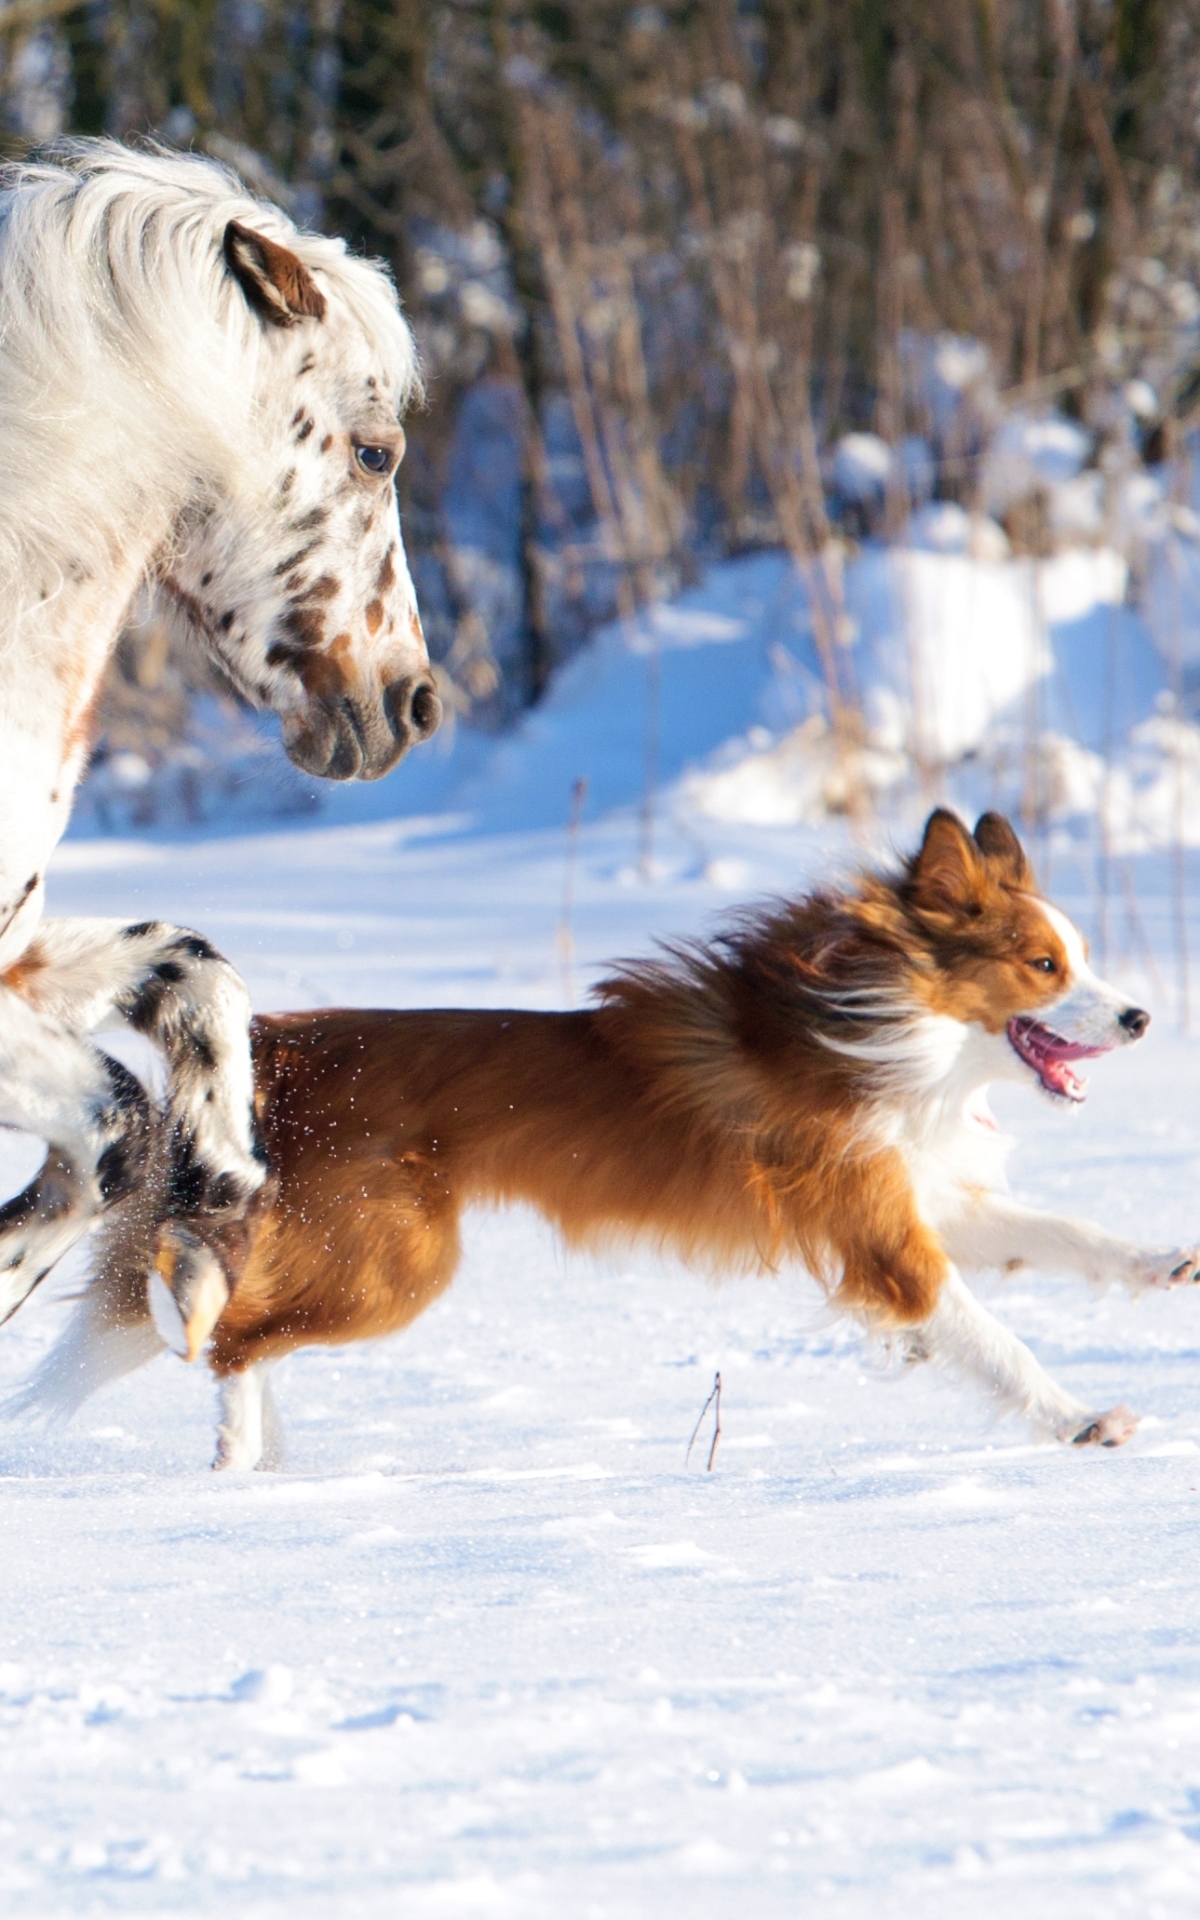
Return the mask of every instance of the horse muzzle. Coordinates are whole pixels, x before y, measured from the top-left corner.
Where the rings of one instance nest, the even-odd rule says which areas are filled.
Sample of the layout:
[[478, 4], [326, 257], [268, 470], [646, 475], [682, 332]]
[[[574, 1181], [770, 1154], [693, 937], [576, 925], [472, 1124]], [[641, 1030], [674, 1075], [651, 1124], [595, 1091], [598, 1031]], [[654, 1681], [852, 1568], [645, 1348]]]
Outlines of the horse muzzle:
[[317, 777], [340, 781], [377, 779], [388, 773], [412, 746], [430, 738], [440, 723], [442, 708], [431, 674], [420, 673], [397, 680], [368, 702], [348, 695], [310, 697], [303, 712], [283, 721], [283, 743], [290, 759], [302, 770]]

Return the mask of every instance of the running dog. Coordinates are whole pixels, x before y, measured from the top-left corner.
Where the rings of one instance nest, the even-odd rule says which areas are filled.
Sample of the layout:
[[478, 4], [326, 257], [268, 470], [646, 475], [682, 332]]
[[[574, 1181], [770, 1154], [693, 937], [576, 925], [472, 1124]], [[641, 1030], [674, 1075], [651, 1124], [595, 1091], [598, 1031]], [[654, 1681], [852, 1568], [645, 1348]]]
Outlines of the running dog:
[[[747, 913], [725, 937], [616, 970], [583, 1012], [325, 1010], [260, 1018], [253, 1033], [258, 1119], [276, 1181], [207, 1351], [222, 1397], [216, 1466], [243, 1470], [274, 1462], [280, 1443], [267, 1380], [271, 1364], [299, 1347], [382, 1336], [409, 1324], [452, 1280], [460, 1259], [460, 1216], [467, 1205], [529, 1202], [575, 1247], [647, 1243], [714, 1275], [804, 1265], [839, 1307], [900, 1340], [908, 1359], [935, 1361], [974, 1378], [997, 1408], [1022, 1413], [1040, 1433], [1079, 1444], [1121, 1445], [1138, 1423], [1125, 1405], [1098, 1413], [1068, 1395], [965, 1286], [960, 1269], [1048, 1268], [1139, 1291], [1200, 1279], [1198, 1249], [1143, 1250], [1090, 1225], [1029, 1210], [1002, 1192], [1003, 1141], [985, 1103], [991, 1081], [1031, 1081], [1058, 1103], [1084, 1100], [1078, 1063], [1139, 1040], [1150, 1018], [1091, 972], [1081, 934], [1038, 890], [1018, 839], [1005, 818], [986, 812], [972, 835], [952, 812], [931, 815], [920, 850], [893, 872], [865, 871], [854, 886]], [[164, 1207], [152, 1180], [111, 1216], [74, 1322], [30, 1388], [26, 1404], [72, 1408], [98, 1385], [161, 1350], [146, 1298]], [[213, 1322], [192, 1305], [192, 1349]]]

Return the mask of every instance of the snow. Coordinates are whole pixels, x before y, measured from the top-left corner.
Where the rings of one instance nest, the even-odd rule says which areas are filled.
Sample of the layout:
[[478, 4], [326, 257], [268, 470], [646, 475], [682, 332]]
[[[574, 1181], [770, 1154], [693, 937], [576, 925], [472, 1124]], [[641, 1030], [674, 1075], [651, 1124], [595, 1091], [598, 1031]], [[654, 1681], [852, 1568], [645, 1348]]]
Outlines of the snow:
[[892, 469], [893, 457], [891, 448], [878, 435], [862, 432], [845, 435], [837, 444], [832, 463], [832, 477], [835, 485], [844, 498], [857, 501], [868, 500], [880, 493]]
[[1090, 451], [1090, 436], [1077, 424], [1059, 415], [1030, 416], [1015, 411], [1004, 420], [992, 440], [984, 466], [982, 486], [990, 508], [999, 509], [1041, 487], [1048, 489], [1072, 481], [1079, 472]]
[[[0, 1657], [0, 1895], [11, 1915], [466, 1916], [794, 1916], [1191, 1916], [1200, 1900], [1200, 1561], [1200, 1299], [1127, 1300], [1042, 1276], [987, 1288], [994, 1305], [1072, 1392], [1100, 1407], [1126, 1398], [1148, 1417], [1133, 1444], [1116, 1454], [1038, 1446], [953, 1384], [918, 1370], [903, 1378], [797, 1274], [715, 1289], [643, 1258], [593, 1264], [565, 1258], [536, 1219], [513, 1212], [471, 1219], [461, 1277], [407, 1334], [377, 1345], [294, 1356], [276, 1375], [291, 1459], [282, 1475], [212, 1477], [212, 1383], [170, 1355], [95, 1399], [68, 1429], [0, 1428], [8, 1628]], [[871, 828], [704, 804], [705, 781], [774, 753], [817, 712], [804, 601], [785, 562], [760, 555], [575, 662], [517, 735], [426, 750], [381, 787], [340, 793], [303, 826], [68, 840], [50, 873], [51, 911], [172, 917], [205, 930], [244, 971], [259, 1008], [340, 1003], [560, 1006], [578, 998], [608, 959], [711, 926], [735, 901], [837, 875], [858, 852], [909, 839], [930, 794], [898, 786], [887, 821]], [[1113, 889], [1106, 966], [1156, 1018], [1143, 1046], [1097, 1066], [1087, 1107], [1072, 1117], [1018, 1088], [999, 1099], [1019, 1194], [1157, 1244], [1196, 1234], [1200, 1044], [1176, 1026], [1169, 861], [1152, 850], [1131, 859], [1138, 923]], [[1073, 748], [1091, 752], [1097, 636], [1116, 622], [1129, 724], [1150, 722], [1163, 679], [1150, 641], [1095, 574], [1046, 567], [1051, 694], [1080, 693]], [[24, 1381], [61, 1326], [69, 1271], [21, 1310], [0, 1348], [0, 1392]], [[1091, 849], [1063, 830], [1034, 848], [1061, 903], [1098, 937]], [[638, 878], [648, 695], [657, 672], [659, 802], [650, 882]], [[687, 1441], [719, 1368], [723, 1435], [709, 1475], [707, 1425], [686, 1464]], [[589, 779], [564, 940], [569, 785]], [[983, 758], [961, 775], [982, 805], [1002, 775]], [[5, 1147], [10, 1191], [30, 1164], [30, 1142]], [[867, 618], [855, 653], [879, 642]]]

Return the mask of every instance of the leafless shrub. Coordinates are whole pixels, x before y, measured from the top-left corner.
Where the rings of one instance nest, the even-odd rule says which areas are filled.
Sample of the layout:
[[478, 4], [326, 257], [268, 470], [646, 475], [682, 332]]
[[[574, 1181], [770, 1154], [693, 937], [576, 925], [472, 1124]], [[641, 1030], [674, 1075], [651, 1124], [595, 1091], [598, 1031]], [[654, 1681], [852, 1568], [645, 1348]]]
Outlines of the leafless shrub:
[[[871, 511], [830, 496], [828, 452], [846, 432], [871, 431], [894, 451], [915, 435], [929, 448], [935, 492], [975, 510], [982, 502], [981, 451], [1004, 410], [1066, 407], [1106, 446], [1125, 436], [1135, 456], [1169, 454], [1200, 416], [1200, 198], [1194, 121], [1200, 86], [1200, 18], [1190, 0], [1137, 9], [1121, 0], [892, 0], [867, 12], [786, 0], [677, 0], [633, 7], [624, 0], [121, 0], [13, 0], [0, 17], [0, 101], [10, 147], [24, 147], [68, 126], [192, 142], [239, 163], [257, 184], [393, 262], [420, 333], [432, 388], [400, 484], [432, 645], [476, 715], [499, 722], [543, 691], [553, 667], [602, 616], [632, 615], [709, 556], [767, 543], [785, 546], [806, 578], [832, 727], [851, 744], [860, 729], [840, 588], [844, 542], [864, 529], [896, 537], [915, 498], [909, 469], [898, 456]], [[511, 604], [485, 591], [454, 510], [465, 401], [486, 385], [511, 395]], [[939, 339], [977, 355], [978, 371], [939, 406], [926, 358]], [[1036, 553], [1050, 537], [1032, 495], [1009, 514], [1011, 539]], [[118, 673], [137, 686], [128, 647]]]

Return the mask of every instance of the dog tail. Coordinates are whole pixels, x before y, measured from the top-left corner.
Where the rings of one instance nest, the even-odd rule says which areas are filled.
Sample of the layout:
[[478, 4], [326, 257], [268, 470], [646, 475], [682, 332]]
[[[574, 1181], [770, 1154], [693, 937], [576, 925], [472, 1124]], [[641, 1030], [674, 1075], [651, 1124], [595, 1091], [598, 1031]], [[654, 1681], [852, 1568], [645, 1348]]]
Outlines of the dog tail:
[[7, 1418], [32, 1418], [47, 1425], [66, 1421], [102, 1387], [139, 1368], [167, 1348], [154, 1323], [149, 1304], [148, 1278], [153, 1261], [159, 1212], [155, 1195], [136, 1193], [106, 1216], [95, 1237], [94, 1275], [79, 1295], [67, 1326], [28, 1382], [5, 1401], [1, 1410]]

